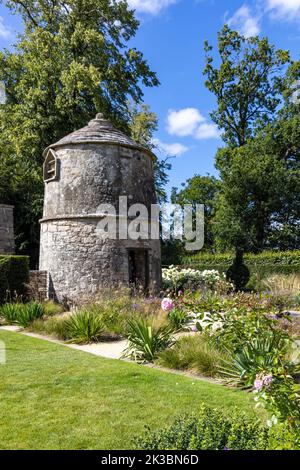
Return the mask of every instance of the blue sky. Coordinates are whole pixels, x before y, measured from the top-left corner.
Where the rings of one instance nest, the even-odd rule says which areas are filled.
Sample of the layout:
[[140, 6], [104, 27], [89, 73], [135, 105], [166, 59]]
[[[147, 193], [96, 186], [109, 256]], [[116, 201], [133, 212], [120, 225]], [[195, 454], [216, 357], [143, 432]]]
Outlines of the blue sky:
[[[300, 0], [131, 0], [127, 2], [134, 8], [141, 22], [139, 31], [132, 44], [142, 50], [152, 69], [156, 71], [161, 83], [159, 89], [145, 89], [145, 100], [159, 116], [159, 130], [156, 137], [162, 151], [178, 155], [172, 160], [173, 168], [170, 175], [169, 189], [173, 186], [180, 187], [181, 183], [196, 173], [204, 175], [208, 173], [215, 174], [214, 159], [217, 148], [222, 145], [217, 130], [211, 121], [209, 115], [215, 104], [214, 97], [206, 90], [202, 73], [204, 62], [203, 42], [207, 38], [211, 44], [216, 45], [217, 33], [226, 22], [247, 36], [255, 34], [266, 35], [278, 47], [290, 50], [294, 59], [299, 59], [300, 29]], [[0, 48], [9, 46], [13, 42], [15, 33], [20, 27], [19, 19], [11, 14], [6, 8], [0, 5]]]

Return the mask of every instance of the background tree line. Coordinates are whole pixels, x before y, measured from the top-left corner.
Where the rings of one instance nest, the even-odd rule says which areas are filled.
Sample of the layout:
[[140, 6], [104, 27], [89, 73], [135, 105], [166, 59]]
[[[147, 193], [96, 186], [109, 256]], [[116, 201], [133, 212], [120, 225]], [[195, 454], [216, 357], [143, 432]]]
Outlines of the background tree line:
[[204, 203], [206, 218], [206, 250], [214, 252], [234, 249], [251, 252], [260, 252], [265, 249], [298, 249], [300, 245], [300, 155], [300, 61], [292, 62], [287, 51], [277, 50], [269, 42], [267, 38], [245, 38], [225, 26], [219, 34], [218, 41], [219, 65], [215, 67], [211, 53], [212, 47], [205, 43], [206, 65], [204, 72], [207, 87], [216, 97], [217, 106], [211, 115], [212, 119], [218, 126], [222, 133], [223, 147], [218, 150], [216, 157], [216, 167], [219, 172], [219, 178], [197, 175], [187, 181], [180, 190], [174, 188], [172, 194], [172, 203]]
[[[160, 85], [156, 75], [150, 69], [141, 52], [129, 46], [129, 41], [135, 36], [139, 23], [125, 1], [95, 0], [0, 0], [14, 12], [22, 16], [24, 31], [19, 36], [13, 49], [0, 51], [0, 80], [5, 83], [7, 100], [0, 108], [0, 202], [15, 204], [16, 241], [18, 252], [31, 255], [33, 266], [37, 265], [39, 242], [39, 223], [43, 205], [42, 153], [45, 148], [65, 135], [83, 126], [100, 111], [116, 125], [142, 144], [153, 149], [153, 135], [157, 128], [157, 117], [143, 102], [142, 86], [151, 87]], [[224, 145], [217, 152], [216, 161], [219, 177], [196, 175], [187, 181], [182, 189], [173, 188], [171, 200], [176, 203], [204, 203], [206, 219], [206, 249], [213, 252], [231, 249], [258, 252], [266, 248], [291, 249], [299, 247], [300, 191], [299, 151], [300, 147], [299, 104], [294, 85], [300, 80], [300, 61], [292, 62], [287, 51], [277, 50], [264, 38], [245, 38], [225, 26], [218, 36], [218, 66], [214, 65], [211, 45], [205, 44], [206, 61], [205, 74], [207, 88], [215, 95], [217, 106], [211, 116], [221, 131]], [[167, 199], [165, 189], [170, 167], [168, 160], [159, 160], [155, 170], [157, 192], [160, 201]], [[182, 247], [178, 243], [165, 247], [165, 251], [179, 255]]]
[[[129, 41], [135, 36], [139, 23], [125, 1], [90, 0], [8, 0], [3, 3], [23, 19], [24, 31], [18, 37], [12, 50], [0, 51], [0, 80], [5, 83], [7, 101], [0, 108], [0, 202], [15, 205], [15, 223], [17, 252], [30, 254], [32, 265], [37, 266], [39, 246], [39, 222], [43, 206], [42, 153], [46, 147], [71, 132], [84, 126], [100, 111], [117, 126], [144, 145], [151, 146], [151, 137], [157, 126], [157, 118], [143, 102], [142, 86], [153, 87], [159, 84], [156, 74], [151, 71], [141, 52], [129, 46]], [[157, 190], [160, 198], [165, 198], [164, 186], [167, 179], [167, 161], [157, 162], [156, 173]]]

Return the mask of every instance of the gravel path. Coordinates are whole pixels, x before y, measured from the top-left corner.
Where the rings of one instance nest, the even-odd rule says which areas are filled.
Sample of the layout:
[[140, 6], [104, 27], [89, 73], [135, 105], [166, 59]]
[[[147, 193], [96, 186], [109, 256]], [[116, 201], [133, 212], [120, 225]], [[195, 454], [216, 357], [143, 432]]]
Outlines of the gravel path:
[[1, 326], [0, 330], [3, 330], [15, 332], [19, 332], [27, 336], [49, 341], [54, 343], [63, 345], [68, 347], [86, 352], [98, 356], [111, 359], [121, 359], [124, 352], [128, 345], [127, 341], [117, 341], [105, 342], [90, 344], [81, 345], [69, 344], [51, 337], [34, 333], [24, 331], [23, 329], [17, 326]]

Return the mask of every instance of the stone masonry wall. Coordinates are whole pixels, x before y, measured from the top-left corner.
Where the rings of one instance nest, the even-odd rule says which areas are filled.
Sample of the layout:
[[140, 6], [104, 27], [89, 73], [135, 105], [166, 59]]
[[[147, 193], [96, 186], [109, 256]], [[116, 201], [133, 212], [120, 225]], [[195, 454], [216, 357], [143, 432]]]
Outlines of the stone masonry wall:
[[98, 219], [72, 219], [47, 222], [41, 224], [41, 239], [40, 270], [48, 270], [48, 281], [49, 297], [61, 302], [71, 301], [75, 302], [94, 296], [104, 288], [121, 287], [129, 287], [129, 280], [128, 249], [149, 249], [149, 263], [150, 291], [157, 291], [160, 287], [161, 278], [160, 259], [160, 240], [139, 241], [102, 239], [97, 232]]
[[37, 300], [41, 302], [45, 301], [48, 297], [48, 276], [46, 271], [30, 271], [29, 274], [29, 293], [31, 298], [35, 300]]
[[13, 206], [5, 205], [0, 204], [0, 254], [5, 254], [7, 255], [14, 254], [15, 250], [14, 235]]

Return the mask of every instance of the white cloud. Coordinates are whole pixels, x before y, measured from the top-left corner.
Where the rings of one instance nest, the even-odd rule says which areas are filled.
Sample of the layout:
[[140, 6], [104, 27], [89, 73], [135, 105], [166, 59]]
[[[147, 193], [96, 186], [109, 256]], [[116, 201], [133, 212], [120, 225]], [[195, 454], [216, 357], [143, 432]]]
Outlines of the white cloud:
[[281, 19], [289, 20], [300, 19], [300, 0], [266, 0], [266, 7], [268, 11], [272, 13], [274, 17]]
[[211, 123], [202, 123], [198, 128], [196, 132], [195, 137], [200, 140], [216, 138], [220, 138], [220, 132], [218, 128], [215, 124]]
[[170, 144], [162, 142], [158, 139], [153, 140], [154, 145], [158, 148], [158, 150], [168, 155], [173, 156], [179, 156], [185, 153], [189, 150], [189, 148], [180, 143], [172, 143]]
[[169, 110], [167, 118], [167, 130], [169, 134], [174, 135], [181, 137], [192, 136], [197, 139], [202, 140], [207, 139], [218, 138], [220, 137], [220, 133], [216, 125], [212, 123], [208, 122], [206, 118], [202, 116], [198, 109], [194, 108], [187, 108], [177, 111], [173, 110]]
[[127, 0], [130, 7], [138, 12], [142, 13], [146, 13], [150, 14], [155, 15], [159, 14], [163, 9], [165, 9], [171, 5], [177, 3], [178, 0]]
[[11, 34], [10, 30], [8, 29], [4, 23], [4, 20], [1, 16], [0, 19], [0, 38], [8, 38]]
[[227, 22], [230, 27], [239, 31], [243, 35], [248, 38], [254, 36], [258, 35], [260, 32], [260, 22], [259, 17], [252, 15], [249, 7], [245, 4], [241, 6]]
[[183, 137], [184, 136], [193, 135], [197, 128], [198, 124], [205, 121], [205, 119], [196, 108], [187, 108], [177, 111], [173, 110], [169, 110], [167, 118], [167, 129], [169, 134]]

